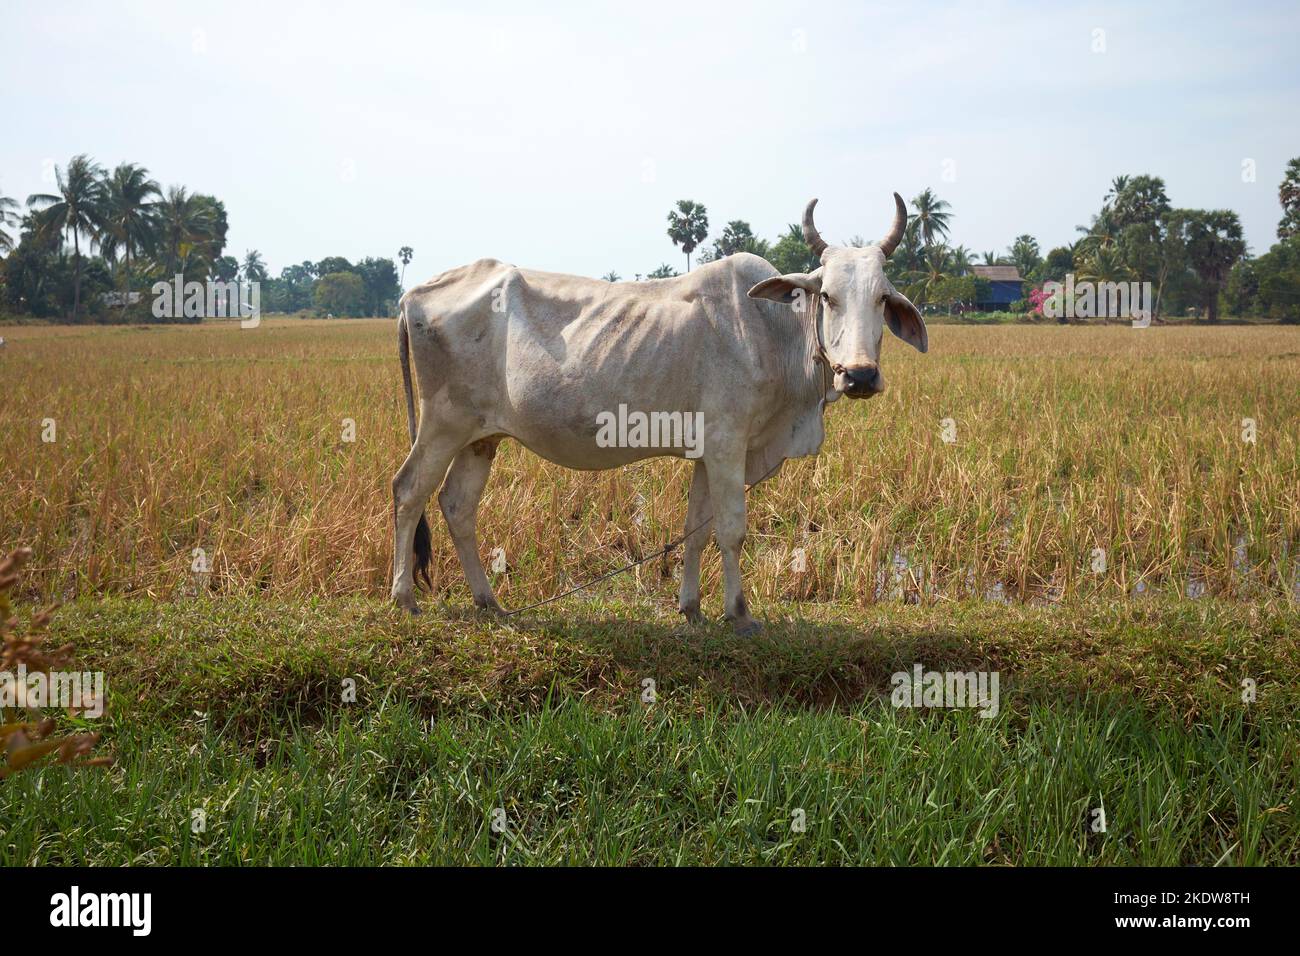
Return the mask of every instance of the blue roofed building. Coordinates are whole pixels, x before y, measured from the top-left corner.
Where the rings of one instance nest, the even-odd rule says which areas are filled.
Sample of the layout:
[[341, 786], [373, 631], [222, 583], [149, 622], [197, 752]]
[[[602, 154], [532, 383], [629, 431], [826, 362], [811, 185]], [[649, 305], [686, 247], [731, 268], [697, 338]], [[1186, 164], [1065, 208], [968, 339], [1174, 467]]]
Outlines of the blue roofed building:
[[1024, 297], [1023, 287], [1024, 283], [1015, 265], [972, 265], [971, 269], [976, 278], [987, 281], [987, 291], [975, 305], [978, 311], [1008, 311], [1010, 304]]

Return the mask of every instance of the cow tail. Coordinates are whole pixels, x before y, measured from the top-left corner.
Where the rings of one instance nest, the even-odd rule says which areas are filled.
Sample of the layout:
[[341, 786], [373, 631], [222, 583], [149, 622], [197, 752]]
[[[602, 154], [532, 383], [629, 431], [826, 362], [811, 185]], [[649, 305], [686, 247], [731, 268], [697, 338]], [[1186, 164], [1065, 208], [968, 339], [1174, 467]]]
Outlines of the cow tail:
[[[405, 306], [403, 304], [399, 316], [399, 357], [401, 365], [410, 440], [413, 447], [416, 441], [417, 429], [410, 362], [409, 336]], [[430, 573], [432, 554], [431, 532], [426, 513], [422, 511], [416, 529], [414, 539], [415, 579], [424, 583], [427, 588], [432, 588]]]
[[409, 437], [413, 447], [417, 436], [417, 428], [413, 392], [413, 384], [410, 363], [410, 356], [409, 337], [405, 307], [403, 306], [399, 315], [398, 325], [399, 329], [399, 356], [401, 367], [405, 398]]

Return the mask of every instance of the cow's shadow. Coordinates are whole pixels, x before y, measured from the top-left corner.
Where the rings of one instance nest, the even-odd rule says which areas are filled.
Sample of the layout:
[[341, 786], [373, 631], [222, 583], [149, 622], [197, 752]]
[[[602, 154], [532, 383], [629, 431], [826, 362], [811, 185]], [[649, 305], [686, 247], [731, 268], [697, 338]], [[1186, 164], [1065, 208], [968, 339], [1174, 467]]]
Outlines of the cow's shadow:
[[[513, 616], [486, 619], [496, 639], [560, 648], [580, 656], [577, 693], [651, 687], [659, 694], [706, 691], [710, 697], [741, 703], [771, 703], [818, 708], [845, 708], [889, 695], [894, 675], [920, 664], [927, 670], [967, 672], [997, 670], [1004, 664], [997, 644], [957, 627], [884, 624], [867, 629], [855, 625], [786, 617], [766, 617], [761, 634], [741, 638], [721, 619], [696, 624], [588, 611], [580, 614], [549, 611], [525, 611]], [[486, 620], [481, 612], [448, 608], [442, 611], [451, 618]]]

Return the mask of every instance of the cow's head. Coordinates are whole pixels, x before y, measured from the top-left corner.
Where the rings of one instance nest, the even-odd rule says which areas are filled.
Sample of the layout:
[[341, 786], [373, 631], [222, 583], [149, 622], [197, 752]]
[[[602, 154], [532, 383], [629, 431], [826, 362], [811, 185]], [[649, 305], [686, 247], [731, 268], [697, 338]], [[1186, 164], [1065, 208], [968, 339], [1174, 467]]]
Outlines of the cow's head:
[[906, 205], [895, 192], [896, 212], [890, 232], [876, 244], [860, 248], [829, 246], [815, 228], [813, 215], [817, 200], [810, 200], [803, 217], [803, 235], [822, 265], [811, 273], [795, 273], [769, 278], [751, 288], [747, 295], [791, 304], [809, 314], [818, 326], [827, 359], [834, 372], [834, 391], [852, 398], [869, 398], [884, 390], [884, 380], [878, 365], [884, 326], [923, 353], [929, 348], [925, 324], [917, 308], [891, 284], [884, 271], [885, 260], [894, 250], [903, 236], [907, 221]]

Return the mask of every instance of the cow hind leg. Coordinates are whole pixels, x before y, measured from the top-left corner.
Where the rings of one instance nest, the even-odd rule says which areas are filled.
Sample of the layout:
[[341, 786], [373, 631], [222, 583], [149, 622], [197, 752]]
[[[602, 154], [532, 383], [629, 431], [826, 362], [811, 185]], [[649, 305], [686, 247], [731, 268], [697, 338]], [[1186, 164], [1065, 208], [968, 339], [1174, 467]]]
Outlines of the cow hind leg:
[[455, 457], [439, 495], [439, 503], [476, 605], [480, 608], [500, 613], [502, 610], [495, 597], [480, 558], [476, 536], [476, 516], [481, 497], [489, 475], [496, 450], [497, 441], [485, 439], [473, 443], [460, 451]]
[[761, 626], [750, 617], [741, 579], [740, 556], [746, 533], [746, 509], [744, 475], [744, 453], [733, 457], [710, 458], [707, 466], [709, 494], [715, 520], [715, 538], [722, 553], [725, 591], [725, 611], [737, 634], [744, 636], [752, 635], [761, 630]]
[[[427, 568], [431, 555], [431, 543], [424, 509], [433, 492], [441, 482], [453, 457], [461, 443], [448, 441], [441, 435], [427, 437], [423, 429], [393, 481], [394, 511], [394, 573], [391, 599], [400, 607], [413, 613], [419, 613], [414, 594], [414, 571], [420, 570], [427, 581]], [[421, 532], [417, 543], [417, 527]]]
[[679, 610], [686, 618], [688, 622], [694, 624], [703, 621], [700, 606], [700, 558], [709, 537], [709, 529], [701, 525], [711, 524], [711, 508], [707, 473], [702, 462], [697, 461], [694, 466], [684, 530], [685, 538], [683, 550], [682, 578], [679, 596]]

